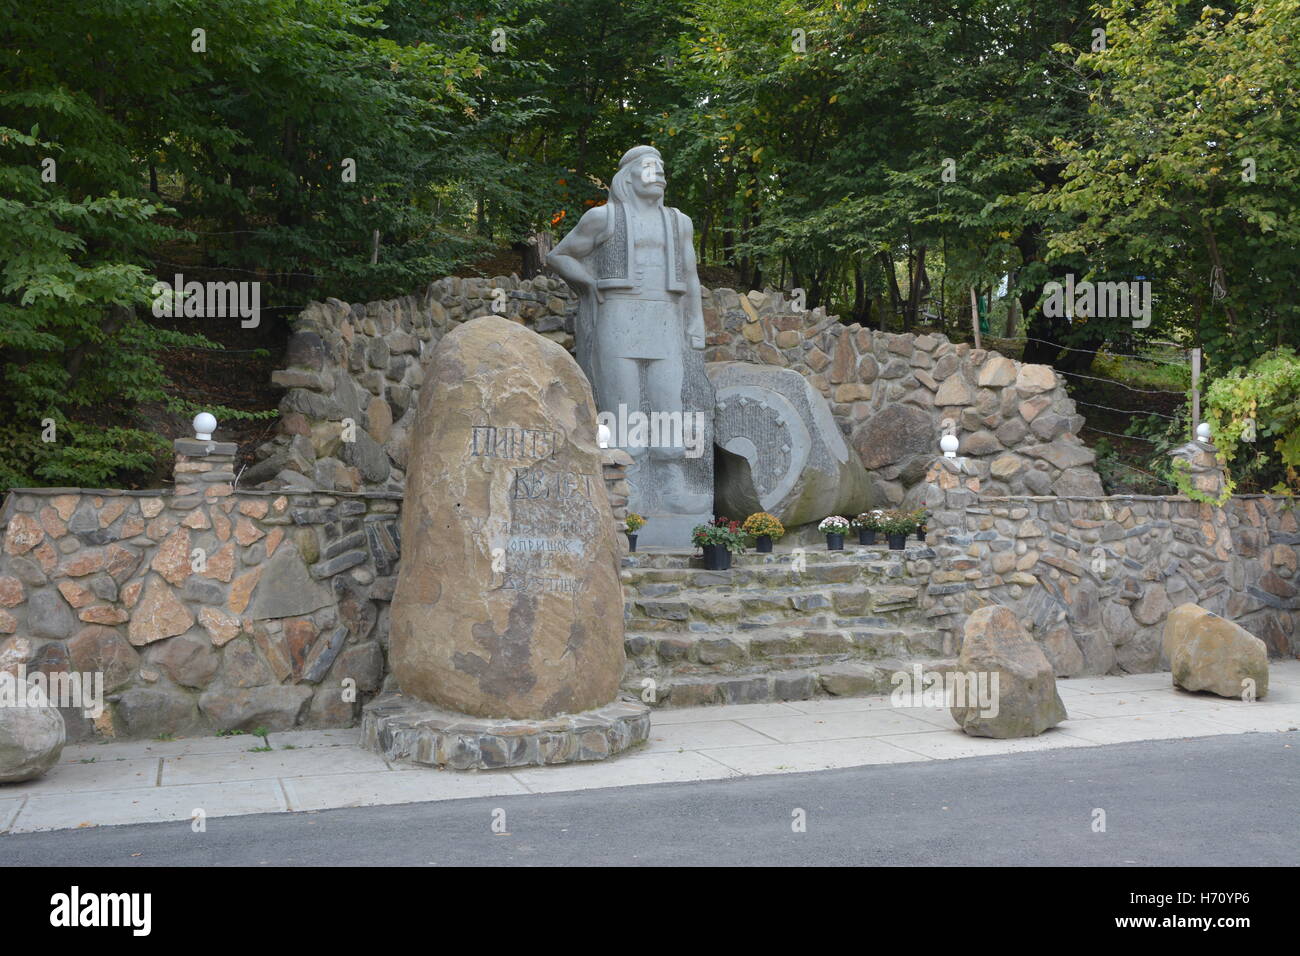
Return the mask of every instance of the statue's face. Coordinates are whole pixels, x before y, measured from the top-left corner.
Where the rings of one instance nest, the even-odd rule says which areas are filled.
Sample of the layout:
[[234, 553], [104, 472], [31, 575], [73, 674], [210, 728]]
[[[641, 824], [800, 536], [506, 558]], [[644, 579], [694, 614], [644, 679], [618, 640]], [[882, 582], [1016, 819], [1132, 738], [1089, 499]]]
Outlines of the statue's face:
[[634, 193], [642, 198], [651, 199], [663, 196], [666, 185], [666, 178], [662, 161], [660, 157], [651, 154], [642, 157], [639, 163], [639, 169], [632, 179], [632, 188]]

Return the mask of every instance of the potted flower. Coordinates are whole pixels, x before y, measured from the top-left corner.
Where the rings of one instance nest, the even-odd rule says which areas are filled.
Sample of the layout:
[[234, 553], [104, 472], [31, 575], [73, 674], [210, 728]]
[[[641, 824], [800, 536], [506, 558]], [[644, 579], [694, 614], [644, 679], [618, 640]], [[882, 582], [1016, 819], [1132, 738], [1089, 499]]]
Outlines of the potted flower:
[[708, 524], [695, 526], [692, 532], [692, 542], [702, 549], [707, 570], [725, 570], [731, 567], [731, 553], [743, 551], [745, 535], [740, 528], [739, 523], [724, 517], [718, 517]]
[[915, 531], [917, 524], [915, 514], [900, 510], [892, 510], [884, 513], [881, 523], [881, 530], [886, 534], [890, 550], [904, 550], [907, 536]]
[[917, 521], [916, 533], [919, 540], [923, 541], [926, 539], [930, 514], [928, 510], [923, 508], [914, 513]]
[[828, 550], [843, 550], [844, 536], [850, 526], [849, 520], [841, 516], [828, 516], [819, 525], [817, 530], [826, 535]]
[[642, 516], [636, 513], [629, 513], [625, 520], [625, 533], [628, 539], [630, 552], [636, 552], [637, 538], [637, 531], [646, 524], [646, 519]]
[[758, 512], [746, 517], [741, 529], [749, 536], [755, 539], [757, 551], [761, 553], [770, 553], [773, 549], [773, 542], [784, 535], [785, 530], [778, 518], [766, 512]]
[[858, 532], [858, 538], [859, 544], [868, 546], [876, 544], [877, 533], [881, 530], [880, 526], [882, 511], [878, 509], [868, 512], [864, 512], [858, 515], [852, 520], [851, 524]]

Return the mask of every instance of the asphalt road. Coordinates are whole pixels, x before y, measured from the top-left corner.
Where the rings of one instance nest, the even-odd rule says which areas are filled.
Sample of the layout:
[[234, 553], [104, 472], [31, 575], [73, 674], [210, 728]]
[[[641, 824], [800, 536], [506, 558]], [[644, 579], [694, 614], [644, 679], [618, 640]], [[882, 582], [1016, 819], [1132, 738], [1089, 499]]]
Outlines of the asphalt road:
[[[186, 822], [0, 836], [0, 866], [461, 865], [1056, 865], [1073, 866], [1296, 865], [1299, 860], [1300, 732], [1234, 735], [715, 781], [323, 811], [208, 818], [206, 833], [195, 834]], [[1094, 832], [1095, 809], [1105, 810], [1105, 832]], [[794, 830], [798, 810], [805, 814], [806, 832]], [[501, 810], [505, 833], [493, 832]]]

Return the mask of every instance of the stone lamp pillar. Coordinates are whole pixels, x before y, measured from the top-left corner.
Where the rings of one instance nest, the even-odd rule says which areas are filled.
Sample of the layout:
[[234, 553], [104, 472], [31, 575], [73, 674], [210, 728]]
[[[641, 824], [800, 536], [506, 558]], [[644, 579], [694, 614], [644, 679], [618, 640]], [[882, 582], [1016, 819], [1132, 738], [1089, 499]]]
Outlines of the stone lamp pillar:
[[1211, 429], [1208, 423], [1201, 423], [1197, 428], [1197, 439], [1174, 449], [1169, 453], [1171, 458], [1185, 460], [1188, 464], [1188, 474], [1193, 488], [1197, 491], [1214, 498], [1220, 497], [1227, 486], [1227, 479], [1224, 467], [1211, 440]]
[[234, 469], [238, 447], [237, 443], [213, 441], [212, 434], [218, 425], [216, 419], [208, 413], [201, 413], [193, 420], [196, 438], [179, 438], [174, 440], [175, 461], [173, 474], [175, 485], [174, 496], [178, 499], [193, 498], [195, 505], [202, 500], [228, 496], [233, 493]]

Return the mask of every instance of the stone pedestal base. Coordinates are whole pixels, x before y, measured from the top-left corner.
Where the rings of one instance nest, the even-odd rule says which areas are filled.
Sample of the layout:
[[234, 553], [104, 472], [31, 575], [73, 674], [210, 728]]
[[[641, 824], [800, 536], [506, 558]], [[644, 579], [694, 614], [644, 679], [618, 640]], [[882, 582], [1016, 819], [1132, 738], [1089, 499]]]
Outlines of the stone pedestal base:
[[480, 718], [446, 711], [411, 697], [391, 693], [374, 700], [362, 710], [362, 746], [399, 762], [461, 770], [557, 764], [605, 759], [647, 740], [650, 727], [649, 707], [635, 701], [615, 701], [597, 709], [540, 720], [525, 720]]

